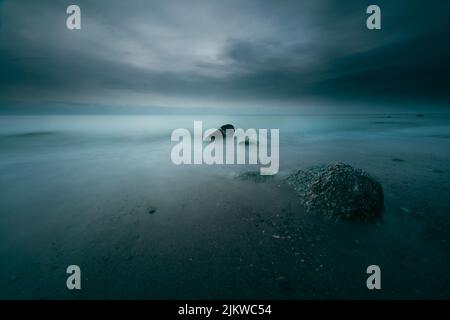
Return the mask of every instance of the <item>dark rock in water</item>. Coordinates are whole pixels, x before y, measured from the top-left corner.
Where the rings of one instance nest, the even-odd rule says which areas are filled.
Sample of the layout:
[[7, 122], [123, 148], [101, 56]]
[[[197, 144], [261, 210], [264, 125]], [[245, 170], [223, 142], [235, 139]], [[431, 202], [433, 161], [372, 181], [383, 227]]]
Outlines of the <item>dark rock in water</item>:
[[422, 114], [417, 114], [416, 117], [424, 117], [424, 115]]
[[245, 140], [239, 142], [240, 145], [250, 146], [251, 145], [258, 145], [258, 140], [257, 136], [245, 136]]
[[218, 131], [219, 132], [221, 133], [223, 138], [227, 137], [226, 136], [226, 131], [228, 130], [232, 130], [234, 132], [235, 129], [233, 125], [229, 124], [224, 124], [226, 125], [222, 125], [220, 128], [210, 135], [211, 139], [211, 141], [213, 141], [215, 140], [215, 136], [213, 135], [217, 135]]
[[322, 214], [327, 218], [339, 218], [346, 221], [360, 221], [375, 220], [381, 217], [384, 206], [384, 199], [382, 186], [365, 172], [342, 163], [335, 163], [330, 165], [313, 167], [307, 170], [300, 170], [288, 177], [287, 181], [299, 194], [308, 212], [313, 212]]
[[233, 125], [229, 124], [226, 124], [222, 126], [219, 129], [219, 130], [223, 135], [224, 137], [226, 134], [226, 130], [232, 130], [234, 131], [235, 129]]
[[260, 183], [272, 180], [274, 176], [272, 175], [261, 175], [260, 172], [256, 171], [255, 172], [251, 171], [252, 172], [245, 172], [237, 176], [238, 179], [243, 180], [251, 181], [253, 182]]
[[156, 208], [152, 207], [151, 206], [148, 210], [149, 215], [150, 214], [154, 214], [156, 212]]
[[405, 160], [398, 158], [393, 158], [392, 161], [395, 162], [405, 162]]

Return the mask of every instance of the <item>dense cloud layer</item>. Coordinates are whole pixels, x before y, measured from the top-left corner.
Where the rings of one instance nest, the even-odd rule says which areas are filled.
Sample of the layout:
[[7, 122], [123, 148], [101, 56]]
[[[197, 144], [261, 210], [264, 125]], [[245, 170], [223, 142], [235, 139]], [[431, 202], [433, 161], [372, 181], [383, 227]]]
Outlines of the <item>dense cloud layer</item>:
[[[370, 31], [365, 28], [366, 8], [371, 2], [358, 0], [350, 1], [317, 0], [305, 1], [234, 0], [144, 1], [134, 0], [58, 1], [0, 1], [0, 107], [24, 104], [43, 105], [56, 104], [146, 106], [238, 106], [264, 104], [295, 105], [304, 99], [359, 100], [419, 99], [448, 102], [450, 83], [450, 18], [450, 3], [439, 1], [376, 1], [382, 10], [382, 31]], [[65, 28], [66, 6], [77, 3], [82, 9], [82, 30], [70, 31]]]

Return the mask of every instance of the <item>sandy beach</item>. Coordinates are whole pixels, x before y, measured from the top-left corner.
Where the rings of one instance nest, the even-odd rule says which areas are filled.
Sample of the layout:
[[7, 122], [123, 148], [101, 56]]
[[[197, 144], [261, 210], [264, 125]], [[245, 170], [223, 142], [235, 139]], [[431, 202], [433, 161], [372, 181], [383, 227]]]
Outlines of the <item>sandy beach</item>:
[[[424, 118], [413, 114], [363, 114], [359, 115], [255, 116], [1, 116], [0, 121], [0, 293], [0, 299], [227, 299], [297, 299], [339, 299], [360, 298], [365, 299], [450, 298], [450, 215], [448, 195], [450, 188], [450, 116], [446, 114], [425, 114]], [[190, 128], [197, 117], [213, 128], [229, 122], [241, 128], [280, 128], [280, 172], [271, 179], [257, 180], [238, 178], [244, 172], [259, 170], [257, 166], [175, 166], [170, 160], [170, 132], [176, 128]], [[320, 215], [308, 214], [285, 179], [294, 170], [336, 161], [344, 162], [368, 172], [382, 184], [385, 198], [385, 208], [382, 221], [375, 223], [347, 223], [324, 220]], [[82, 272], [84, 290], [73, 292], [66, 289], [66, 267], [71, 264], [80, 265]], [[366, 267], [372, 264], [380, 265], [383, 273], [382, 291], [369, 291], [366, 287]]]

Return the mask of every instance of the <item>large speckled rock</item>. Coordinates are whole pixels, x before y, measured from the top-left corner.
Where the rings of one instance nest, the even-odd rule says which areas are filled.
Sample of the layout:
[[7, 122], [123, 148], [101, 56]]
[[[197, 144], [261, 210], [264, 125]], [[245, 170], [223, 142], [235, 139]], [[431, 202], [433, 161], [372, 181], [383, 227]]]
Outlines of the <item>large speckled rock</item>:
[[300, 170], [288, 177], [287, 181], [297, 192], [301, 196], [303, 204], [309, 212], [320, 213], [325, 217], [330, 219], [337, 218], [347, 221], [360, 221], [375, 220], [381, 217], [384, 206], [384, 197], [381, 185], [364, 171], [356, 169], [349, 165], [341, 163], [335, 163], [324, 166], [319, 166], [310, 168], [306, 170]]

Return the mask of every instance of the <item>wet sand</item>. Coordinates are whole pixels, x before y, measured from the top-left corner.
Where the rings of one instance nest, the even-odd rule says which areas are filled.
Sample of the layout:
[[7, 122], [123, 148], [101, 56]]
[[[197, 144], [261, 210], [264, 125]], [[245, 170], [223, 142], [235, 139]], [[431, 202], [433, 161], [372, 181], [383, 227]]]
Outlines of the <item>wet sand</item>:
[[[168, 139], [156, 140], [148, 147], [149, 136], [135, 135], [110, 142], [110, 136], [98, 132], [95, 137], [51, 130], [44, 135], [18, 137], [4, 134], [0, 139], [3, 155], [0, 167], [0, 258], [0, 298], [15, 299], [175, 299], [190, 298], [215, 299], [221, 298], [248, 299], [275, 298], [363, 299], [450, 298], [450, 224], [448, 192], [450, 188], [450, 134], [441, 123], [438, 131], [419, 126], [412, 116], [409, 125], [388, 124], [391, 135], [386, 135], [386, 124], [376, 124], [372, 135], [348, 134], [348, 130], [331, 132], [330, 137], [313, 135], [309, 138], [297, 133], [284, 134], [281, 149], [281, 172], [274, 179], [262, 182], [238, 179], [236, 175], [256, 167], [172, 166], [168, 160], [170, 145]], [[306, 213], [297, 196], [283, 180], [294, 169], [333, 161], [342, 161], [367, 171], [383, 185], [386, 208], [382, 222], [375, 224], [354, 224], [326, 221], [319, 216]], [[65, 268], [71, 264], [80, 265], [82, 272], [82, 291], [67, 291]], [[368, 291], [365, 285], [367, 265], [378, 264], [382, 270], [382, 291]], [[370, 118], [365, 123], [377, 121]]]

